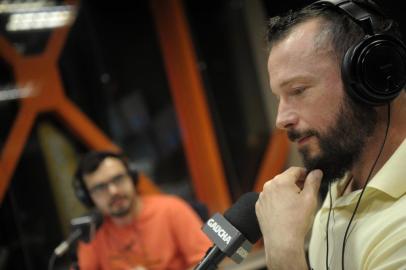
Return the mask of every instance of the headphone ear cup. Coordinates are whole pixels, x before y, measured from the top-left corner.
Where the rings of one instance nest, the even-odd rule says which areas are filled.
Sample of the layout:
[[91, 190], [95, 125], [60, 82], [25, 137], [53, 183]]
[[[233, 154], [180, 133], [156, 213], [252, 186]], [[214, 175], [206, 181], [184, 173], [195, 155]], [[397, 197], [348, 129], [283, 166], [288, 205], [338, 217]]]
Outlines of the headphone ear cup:
[[78, 179], [74, 179], [73, 184], [73, 189], [75, 194], [77, 198], [82, 204], [88, 208], [92, 208], [94, 205], [94, 204], [88, 192], [83, 185], [83, 183]]
[[356, 100], [365, 104], [375, 106], [383, 105], [390, 102], [397, 97], [406, 83], [406, 48], [401, 41], [391, 36], [383, 34], [379, 34], [365, 38], [351, 48], [345, 53], [342, 63], [342, 74], [343, 80], [346, 85], [346, 89], [349, 95]]

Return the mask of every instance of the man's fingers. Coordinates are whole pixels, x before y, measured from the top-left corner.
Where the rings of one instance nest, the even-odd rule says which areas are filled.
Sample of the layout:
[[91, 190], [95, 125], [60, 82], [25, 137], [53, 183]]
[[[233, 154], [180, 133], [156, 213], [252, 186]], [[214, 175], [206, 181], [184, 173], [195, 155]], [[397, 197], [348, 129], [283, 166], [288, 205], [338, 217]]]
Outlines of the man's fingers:
[[290, 177], [287, 177], [287, 181], [292, 182], [290, 183], [295, 183], [299, 181], [303, 181], [306, 175], [307, 171], [305, 168], [301, 167], [290, 167], [289, 169], [285, 171], [286, 172], [280, 175], [286, 175]]
[[323, 173], [321, 170], [317, 169], [310, 172], [307, 176], [305, 180], [303, 191], [307, 192], [318, 193], [323, 175]]

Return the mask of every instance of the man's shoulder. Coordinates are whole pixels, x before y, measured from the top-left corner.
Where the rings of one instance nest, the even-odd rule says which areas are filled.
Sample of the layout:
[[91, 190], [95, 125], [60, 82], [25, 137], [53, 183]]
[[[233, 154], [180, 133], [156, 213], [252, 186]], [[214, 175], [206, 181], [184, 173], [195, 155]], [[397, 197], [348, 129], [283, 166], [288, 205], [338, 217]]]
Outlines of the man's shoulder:
[[180, 197], [176, 195], [168, 194], [153, 194], [149, 195], [146, 195], [142, 196], [143, 200], [146, 202], [153, 202], [172, 203], [185, 203], [185, 201]]
[[143, 201], [147, 208], [152, 207], [158, 209], [170, 211], [175, 209], [189, 207], [186, 201], [182, 198], [178, 196], [169, 194], [153, 194], [155, 195], [151, 195], [143, 196]]

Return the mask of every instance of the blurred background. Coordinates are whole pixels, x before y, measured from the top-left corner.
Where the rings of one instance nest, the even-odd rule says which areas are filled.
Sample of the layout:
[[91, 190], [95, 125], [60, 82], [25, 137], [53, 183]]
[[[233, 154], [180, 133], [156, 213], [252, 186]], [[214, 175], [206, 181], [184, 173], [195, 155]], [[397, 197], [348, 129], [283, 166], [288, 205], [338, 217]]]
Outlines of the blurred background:
[[[205, 205], [210, 213], [223, 212], [243, 193], [253, 190], [260, 191], [264, 182], [290, 165], [300, 163], [296, 153], [289, 145], [284, 134], [274, 129], [276, 103], [269, 90], [266, 67], [267, 51], [265, 39], [267, 18], [303, 5], [311, 1], [275, 0], [223, 0], [219, 1], [173, 0], [140, 0], [128, 2], [96, 1], [10, 1], [0, 1], [0, 221], [0, 269], [46, 269], [51, 252], [69, 234], [69, 220], [85, 211], [74, 196], [71, 186], [73, 173], [80, 156], [90, 149], [121, 149], [130, 159], [131, 166], [143, 173], [143, 192], [163, 192], [178, 195], [190, 202], [196, 201]], [[69, 263], [69, 257], [66, 263], [59, 263], [61, 269]]]

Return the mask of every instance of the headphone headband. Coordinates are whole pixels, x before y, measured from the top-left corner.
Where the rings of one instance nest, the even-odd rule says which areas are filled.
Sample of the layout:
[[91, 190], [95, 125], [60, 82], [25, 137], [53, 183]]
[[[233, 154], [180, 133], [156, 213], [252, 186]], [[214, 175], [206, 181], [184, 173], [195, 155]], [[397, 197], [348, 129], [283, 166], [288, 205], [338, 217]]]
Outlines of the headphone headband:
[[330, 7], [346, 15], [350, 18], [362, 28], [366, 34], [371, 35], [379, 33], [378, 27], [379, 19], [387, 17], [381, 12], [376, 4], [369, 0], [368, 3], [358, 1], [344, 0], [321, 0], [313, 3], [312, 6], [319, 7]]

